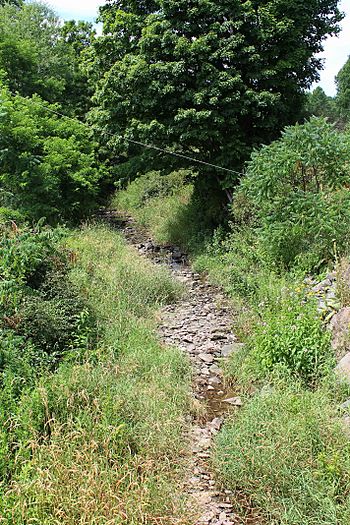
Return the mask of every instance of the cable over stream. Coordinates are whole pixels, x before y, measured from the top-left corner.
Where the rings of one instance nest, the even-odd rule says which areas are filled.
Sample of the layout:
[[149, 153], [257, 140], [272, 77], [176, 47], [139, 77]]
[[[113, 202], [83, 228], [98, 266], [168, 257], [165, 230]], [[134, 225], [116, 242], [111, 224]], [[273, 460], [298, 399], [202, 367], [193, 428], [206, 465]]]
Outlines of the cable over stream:
[[240, 346], [232, 331], [233, 321], [230, 312], [229, 302], [221, 290], [208, 283], [205, 277], [193, 272], [186, 256], [175, 246], [160, 246], [154, 243], [147, 233], [136, 226], [131, 218], [127, 218], [113, 211], [104, 211], [103, 218], [123, 233], [127, 241], [137, 249], [141, 256], [146, 256], [156, 264], [167, 265], [175, 278], [184, 284], [187, 292], [181, 302], [164, 307], [161, 312], [158, 329], [159, 338], [167, 345], [173, 345], [181, 349], [188, 355], [193, 367], [193, 394], [200, 408], [190, 427], [189, 440], [191, 446], [189, 475], [185, 488], [189, 509], [197, 515], [193, 525], [231, 525], [257, 523], [253, 517], [244, 519], [235, 512], [232, 503], [232, 493], [217, 486], [210, 465], [210, 452], [214, 438], [221, 428], [226, 414], [231, 410], [237, 410], [241, 405], [241, 400], [224, 381], [221, 366], [222, 361]]

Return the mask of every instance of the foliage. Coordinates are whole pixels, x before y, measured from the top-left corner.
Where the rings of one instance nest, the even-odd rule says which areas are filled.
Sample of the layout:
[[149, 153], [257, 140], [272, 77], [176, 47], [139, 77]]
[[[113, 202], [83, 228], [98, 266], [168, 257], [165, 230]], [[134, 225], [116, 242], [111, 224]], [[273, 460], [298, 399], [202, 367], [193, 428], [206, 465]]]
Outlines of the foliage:
[[[320, 525], [344, 525], [348, 523], [350, 514], [349, 491], [350, 487], [349, 440], [344, 432], [343, 425], [336, 408], [323, 391], [312, 392], [303, 390], [297, 383], [293, 385], [283, 383], [273, 389], [263, 392], [247, 402], [234, 419], [227, 423], [217, 439], [214, 461], [221, 480], [234, 493], [246, 496], [252, 508], [258, 508], [268, 523], [280, 523], [284, 525], [302, 525], [316, 523]], [[234, 502], [236, 507], [241, 504], [238, 495]]]
[[187, 170], [178, 170], [167, 175], [157, 172], [150, 172], [134, 180], [123, 190], [118, 192], [111, 203], [118, 209], [132, 215], [140, 225], [147, 228], [158, 242], [165, 244], [172, 243], [192, 252], [200, 250], [206, 238], [210, 235], [218, 219], [217, 209], [221, 207], [212, 199], [204, 204], [202, 200], [198, 198], [198, 193], [194, 190], [197, 178], [196, 174]]
[[[102, 6], [100, 18], [104, 25], [104, 36], [97, 41], [95, 47], [95, 68], [99, 77], [96, 99], [98, 107], [91, 116], [103, 138], [102, 144], [113, 148], [113, 166], [118, 161], [116, 176], [125, 177], [125, 173], [144, 172], [162, 167], [170, 171], [183, 165], [183, 160], [174, 160], [129, 142], [128, 139], [169, 147], [180, 152], [190, 152], [194, 157], [234, 169], [241, 167], [253, 147], [274, 138], [284, 124], [296, 121], [303, 102], [303, 92], [317, 77], [321, 62], [314, 55], [322, 49], [322, 41], [329, 34], [338, 33], [338, 23], [341, 19], [336, 0], [315, 0], [306, 2], [279, 0], [261, 2], [180, 0], [135, 2], [118, 0]], [[215, 173], [224, 186], [231, 188], [238, 176]], [[201, 172], [216, 180], [211, 171], [202, 167]]]
[[281, 139], [255, 152], [248, 166], [247, 176], [242, 183], [242, 188], [252, 203], [260, 225], [259, 235], [267, 255], [274, 264], [290, 267], [297, 263], [306, 270], [322, 265], [333, 259], [336, 252], [343, 253], [348, 247], [346, 232], [350, 225], [349, 204], [350, 195], [347, 187], [349, 172], [348, 135], [337, 132], [325, 119], [312, 118], [304, 124], [286, 128]]
[[23, 5], [23, 0], [0, 0], [0, 6], [2, 6], [7, 4], [11, 4], [16, 6], [19, 7]]
[[89, 132], [84, 125], [75, 120], [62, 119], [52, 112], [60, 109], [56, 106], [50, 106], [37, 96], [30, 98], [24, 98], [18, 95], [12, 96], [4, 87], [0, 94], [1, 109], [0, 114], [0, 180], [2, 189], [12, 194], [12, 206], [29, 218], [38, 219], [45, 216], [48, 221], [56, 222], [59, 218], [72, 220], [87, 214], [95, 206], [98, 193], [98, 185], [102, 171], [96, 167], [94, 155], [94, 146]]
[[314, 301], [303, 301], [301, 294], [294, 294], [290, 292], [281, 297], [277, 305], [262, 311], [262, 322], [257, 326], [249, 341], [249, 345], [251, 349], [250, 357], [265, 374], [279, 368], [284, 369], [306, 382], [313, 382], [321, 375], [327, 373], [333, 363], [332, 354], [330, 344], [331, 334], [326, 330], [316, 312]]
[[[68, 525], [74, 522], [101, 525], [109, 521], [121, 522], [132, 525], [181, 519], [185, 524], [184, 512], [176, 487], [183, 468], [178, 459], [183, 447], [183, 430], [189, 405], [190, 374], [188, 365], [180, 351], [160, 345], [153, 333], [156, 308], [170, 301], [181, 292], [168, 273], [135, 256], [134, 250], [126, 246], [120, 235], [103, 227], [90, 227], [71, 234], [66, 243], [75, 255], [75, 265], [69, 275], [96, 320], [99, 338], [96, 347], [82, 354], [71, 355], [54, 374], [46, 374], [14, 404], [10, 394], [7, 404], [12, 410], [5, 434], [1, 434], [0, 464], [11, 476], [11, 482], [3, 486], [0, 508], [1, 515], [16, 525], [22, 525], [24, 519], [49, 524], [59, 523]], [[46, 293], [51, 295], [52, 285], [47, 281]], [[7, 421], [3, 416], [0, 408], [0, 422]], [[4, 393], [0, 405], [5, 406]]]
[[[4, 232], [0, 244], [0, 292], [1, 338], [4, 351], [2, 359], [3, 370], [15, 372], [20, 353], [24, 353], [23, 359], [32, 366], [53, 365], [66, 353], [70, 351], [78, 335], [87, 332], [90, 321], [90, 316], [82, 299], [68, 277], [69, 263], [68, 254], [56, 248], [60, 235], [49, 230], [35, 231], [17, 230]], [[86, 322], [81, 324], [84, 316]], [[15, 362], [15, 369], [11, 368]]]
[[345, 121], [349, 121], [350, 113], [350, 58], [349, 58], [336, 77], [337, 91], [336, 102], [338, 110], [340, 115]]
[[25, 97], [37, 93], [43, 98], [51, 102], [60, 102], [65, 104], [66, 111], [76, 115], [83, 110], [87, 110], [89, 92], [87, 88], [87, 80], [80, 66], [81, 47], [77, 46], [78, 41], [88, 46], [94, 38], [94, 32], [87, 23], [66, 23], [62, 29], [59, 17], [46, 5], [42, 3], [30, 2], [19, 9], [14, 5], [7, 4], [0, 7], [0, 70], [5, 76], [5, 80], [11, 92], [18, 92]]
[[307, 116], [326, 117], [331, 121], [336, 122], [338, 118], [338, 109], [336, 103], [336, 101], [333, 97], [327, 96], [323, 89], [319, 86], [307, 95], [306, 109]]

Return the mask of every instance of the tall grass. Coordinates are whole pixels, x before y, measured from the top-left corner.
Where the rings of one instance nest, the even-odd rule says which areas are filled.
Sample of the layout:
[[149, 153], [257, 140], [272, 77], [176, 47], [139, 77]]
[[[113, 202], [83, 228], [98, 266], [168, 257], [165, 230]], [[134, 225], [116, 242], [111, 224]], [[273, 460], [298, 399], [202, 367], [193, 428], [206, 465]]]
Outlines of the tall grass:
[[[224, 425], [217, 439], [213, 461], [218, 483], [234, 492], [232, 497], [235, 508], [247, 513], [261, 516], [262, 522], [283, 525], [344, 525], [350, 521], [350, 483], [349, 442], [337, 404], [343, 402], [349, 395], [349, 389], [335, 385], [331, 370], [334, 364], [329, 334], [317, 309], [317, 305], [304, 282], [305, 273], [300, 269], [288, 271], [267, 258], [249, 207], [239, 197], [233, 208], [231, 229], [219, 228], [212, 237], [203, 236], [204, 241], [200, 244], [194, 242], [190, 199], [184, 202], [181, 196], [183, 190], [176, 188], [169, 197], [161, 195], [146, 198], [134, 208], [130, 200], [127, 211], [154, 233], [161, 232], [160, 239], [164, 242], [175, 242], [189, 247], [194, 269], [207, 273], [210, 280], [223, 287], [231, 299], [236, 334], [245, 345], [238, 353], [234, 353], [226, 365], [226, 377], [242, 395], [244, 407]], [[127, 199], [128, 194], [139, 191], [137, 187], [131, 185], [117, 199]], [[343, 301], [347, 305], [347, 290], [340, 289]]]
[[157, 340], [154, 330], [157, 308], [181, 295], [182, 291], [165, 270], [157, 269], [126, 246], [120, 235], [104, 227], [91, 226], [73, 234], [67, 243], [78, 259], [70, 277], [87, 301], [97, 320], [98, 342], [94, 351], [86, 352], [80, 347], [76, 353], [72, 352], [55, 373], [43, 378], [34, 389], [22, 394], [14, 421], [16, 439], [13, 444], [17, 449], [12, 479], [1, 487], [0, 522], [11, 524], [73, 525], [140, 524], [187, 524], [186, 512], [180, 489], [184, 473], [186, 445], [184, 439], [185, 418], [190, 409], [190, 367], [180, 351], [164, 347]]
[[[335, 404], [328, 396], [325, 390], [314, 392], [306, 390], [297, 383], [292, 384], [284, 382], [260, 393], [250, 400], [235, 418], [227, 422], [217, 440], [214, 458], [214, 464], [222, 483], [237, 494], [248, 496], [252, 508], [258, 508], [268, 523], [288, 525], [346, 525], [350, 518], [350, 442], [344, 430], [342, 420]], [[237, 506], [241, 498], [236, 498]], [[249, 512], [249, 508], [243, 509]]]

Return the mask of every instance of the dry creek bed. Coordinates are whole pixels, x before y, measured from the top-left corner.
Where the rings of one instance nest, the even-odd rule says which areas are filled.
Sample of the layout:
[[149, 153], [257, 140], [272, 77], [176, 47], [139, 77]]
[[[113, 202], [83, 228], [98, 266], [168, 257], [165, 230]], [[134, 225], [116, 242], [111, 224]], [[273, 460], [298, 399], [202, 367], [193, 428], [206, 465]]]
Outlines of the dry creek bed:
[[232, 493], [217, 486], [210, 467], [210, 450], [215, 436], [221, 428], [226, 413], [230, 410], [238, 409], [242, 403], [240, 398], [224, 384], [221, 366], [222, 361], [242, 346], [237, 342], [232, 330], [232, 319], [227, 299], [222, 291], [208, 283], [206, 279], [191, 270], [186, 257], [179, 248], [172, 246], [158, 246], [149, 238], [148, 234], [135, 226], [132, 219], [119, 216], [115, 211], [104, 212], [105, 219], [122, 231], [128, 242], [136, 248], [141, 255], [149, 258], [156, 264], [166, 265], [177, 280], [184, 284], [187, 292], [181, 302], [164, 307], [161, 312], [158, 330], [159, 336], [166, 345], [172, 345], [181, 349], [188, 355], [193, 367], [193, 395], [201, 405], [200, 415], [192, 423], [190, 432], [191, 454], [190, 476], [186, 484], [189, 509], [198, 509], [198, 517], [192, 525], [235, 525], [250, 522], [244, 521], [236, 514], [231, 501]]

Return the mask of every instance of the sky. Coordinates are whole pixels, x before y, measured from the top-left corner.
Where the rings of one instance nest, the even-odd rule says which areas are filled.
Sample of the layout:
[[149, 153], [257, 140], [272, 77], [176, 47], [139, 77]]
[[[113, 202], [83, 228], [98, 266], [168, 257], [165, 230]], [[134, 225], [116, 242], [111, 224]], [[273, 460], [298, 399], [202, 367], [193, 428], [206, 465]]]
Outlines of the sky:
[[[328, 95], [333, 96], [336, 94], [336, 88], [334, 78], [346, 61], [350, 53], [350, 0], [342, 0], [340, 3], [340, 9], [346, 13], [346, 17], [342, 23], [343, 30], [338, 37], [329, 37], [324, 46], [325, 50], [321, 55], [325, 60], [325, 68], [321, 73], [321, 79], [319, 84], [325, 91]], [[98, 13], [98, 7], [104, 4], [105, 0], [47, 0], [47, 3], [52, 6], [57, 13], [64, 19], [79, 19], [93, 22]]]

